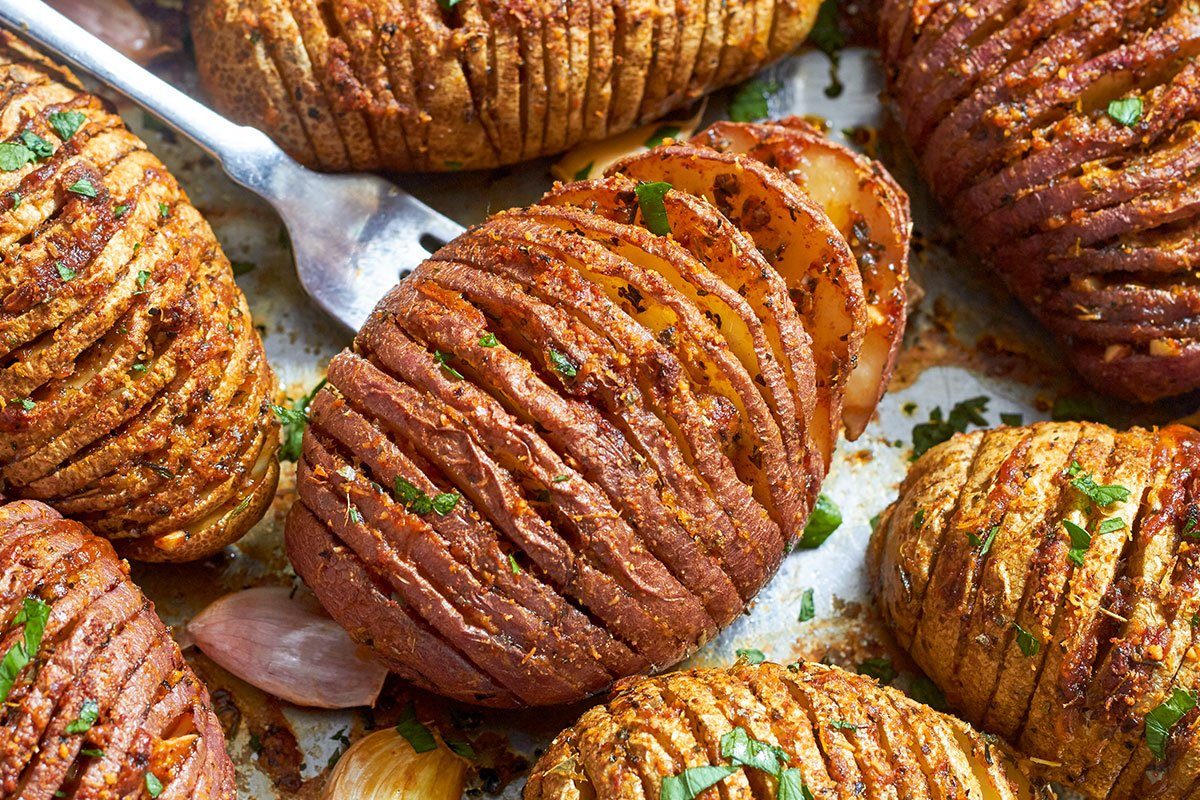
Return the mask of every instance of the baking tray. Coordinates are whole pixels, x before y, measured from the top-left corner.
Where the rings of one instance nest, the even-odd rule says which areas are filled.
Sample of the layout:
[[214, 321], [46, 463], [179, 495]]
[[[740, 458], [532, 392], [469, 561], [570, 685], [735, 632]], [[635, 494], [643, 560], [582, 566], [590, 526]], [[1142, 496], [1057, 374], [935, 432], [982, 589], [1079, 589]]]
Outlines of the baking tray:
[[[944, 411], [966, 399], [987, 397], [984, 417], [993, 425], [1001, 414], [1020, 414], [1025, 421], [1079, 415], [1146, 424], [1184, 416], [1192, 410], [1190, 401], [1137, 410], [1104, 404], [1077, 385], [1034, 322], [966, 253], [916, 179], [905, 150], [897, 144], [880, 97], [881, 73], [871, 50], [851, 48], [840, 53], [840, 94], [831, 90], [831, 60], [819, 51], [802, 52], [767, 71], [763, 78], [781, 85], [770, 101], [772, 116], [801, 115], [823, 122], [831, 134], [884, 160], [912, 196], [915, 222], [909, 327], [896, 375], [873, 423], [857, 442], [841, 442], [823, 492], [840, 506], [844, 523], [820, 549], [793, 553], [746, 613], [687, 663], [693, 665], [728, 665], [742, 648], [757, 649], [779, 663], [807, 658], [870, 671], [930, 700], [928, 685], [890, 641], [872, 612], [862, 560], [873, 517], [892, 500], [911, 457], [912, 429], [938, 407]], [[348, 744], [368, 730], [389, 724], [410, 701], [447, 736], [469, 741], [475, 753], [464, 796], [519, 798], [524, 771], [547, 741], [586, 707], [518, 712], [479, 711], [415, 692], [393, 678], [376, 709], [331, 712], [298, 709], [243, 684], [190, 647], [186, 655], [212, 690], [238, 770], [241, 798], [319, 798], [327, 771]], [[297, 398], [318, 381], [329, 358], [349, 343], [351, 337], [307, 300], [294, 277], [285, 229], [266, 205], [230, 182], [207, 156], [128, 103], [113, 97], [129, 124], [171, 168], [212, 225], [231, 259], [254, 267], [239, 277], [284, 393]], [[184, 644], [186, 619], [220, 594], [256, 585], [299, 584], [282, 554], [282, 522], [295, 494], [293, 465], [285, 465], [277, 498], [264, 520], [238, 545], [205, 562], [183, 566], [135, 565], [134, 575]], [[399, 178], [398, 183], [462, 224], [478, 223], [491, 210], [532, 202], [551, 185], [550, 160], [488, 172]], [[153, 64], [161, 75], [191, 92], [197, 91], [180, 4], [164, 0], [147, 10], [157, 26], [184, 46]], [[811, 588], [817, 617], [798, 622], [801, 596]], [[719, 95], [709, 105], [707, 117], [720, 118], [726, 105]]]

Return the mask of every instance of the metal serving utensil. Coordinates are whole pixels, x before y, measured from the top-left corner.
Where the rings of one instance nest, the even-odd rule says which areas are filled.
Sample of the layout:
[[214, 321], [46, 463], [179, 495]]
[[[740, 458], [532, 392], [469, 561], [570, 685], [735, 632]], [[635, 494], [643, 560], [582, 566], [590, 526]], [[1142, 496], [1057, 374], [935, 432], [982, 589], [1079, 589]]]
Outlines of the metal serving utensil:
[[258, 129], [235, 124], [139, 66], [39, 0], [0, 0], [0, 23], [141, 105], [216, 159], [232, 180], [268, 201], [281, 216], [290, 234], [296, 270], [303, 288], [322, 310], [355, 331], [366, 319], [374, 305], [405, 274], [416, 266], [432, 251], [461, 232], [463, 228], [384, 179], [373, 175], [338, 175], [317, 173], [296, 163]]

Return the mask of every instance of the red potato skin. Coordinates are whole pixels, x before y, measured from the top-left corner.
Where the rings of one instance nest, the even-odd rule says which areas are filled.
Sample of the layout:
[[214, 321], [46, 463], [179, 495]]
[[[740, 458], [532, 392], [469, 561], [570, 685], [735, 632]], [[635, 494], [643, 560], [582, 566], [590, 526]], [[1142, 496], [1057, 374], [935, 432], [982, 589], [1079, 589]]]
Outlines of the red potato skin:
[[[754, 169], [758, 184], [749, 201], [804, 214], [781, 214], [767, 237], [762, 213], [727, 214], [702, 191], [671, 190], [664, 199], [675, 229], [663, 234], [639, 217], [636, 182], [620, 175], [558, 187], [540, 204], [495, 215], [439, 249], [379, 303], [349, 349], [332, 359], [326, 384], [312, 401], [298, 472], [298, 498], [284, 532], [289, 560], [333, 617], [399, 675], [419, 687], [465, 702], [492, 707], [548, 706], [581, 701], [630, 676], [663, 671], [698, 649], [744, 612], [802, 532], [833, 444], [845, 382], [815, 375], [842, 376], [857, 355], [866, 296], [854, 252], [822, 208], [780, 170], [741, 157], [688, 147], [727, 169]], [[874, 193], [851, 196], [847, 216], [866, 210], [856, 204], [868, 196], [872, 218], [898, 243], [908, 235], [903, 199], [870, 163], [841, 155], [837, 175], [870, 175]], [[816, 289], [790, 285], [740, 223], [753, 222], [760, 240], [797, 245], [785, 259], [791, 282], [812, 274]], [[869, 384], [861, 394], [868, 416], [882, 388]], [[768, 36], [746, 15], [739, 36]], [[819, 416], [828, 450], [814, 440]], [[828, 332], [843, 322], [850, 334], [840, 338]], [[876, 381], [887, 382], [887, 358]]]
[[[224, 737], [207, 692], [191, 670], [151, 604], [129, 578], [128, 563], [118, 559], [111, 545], [42, 503], [16, 500], [0, 507], [0, 619], [3, 623], [0, 645], [5, 653], [23, 636], [23, 626], [14, 619], [30, 598], [49, 605], [49, 617], [40, 645], [30, 664], [21, 670], [7, 696], [0, 745], [0, 792], [7, 796], [60, 797], [96, 800], [141, 795], [149, 772], [163, 783], [163, 796], [231, 800], [237, 797], [234, 766], [226, 753]], [[67, 732], [87, 699], [98, 705], [99, 718], [86, 732]], [[104, 751], [102, 756], [87, 755], [82, 751]]]
[[[1193, 354], [1197, 340], [1197, 309], [1190, 296], [1196, 224], [1200, 223], [1200, 130], [1194, 117], [1200, 109], [1200, 68], [1189, 56], [1200, 48], [1196, 11], [1186, 3], [1153, 3], [1142, 0], [1045, 0], [1027, 5], [1000, 0], [927, 6], [910, 0], [886, 0], [880, 21], [890, 99], [927, 180], [973, 246], [1013, 291], [1057, 336], [1078, 373], [1101, 392], [1127, 401], [1150, 402], [1200, 389]], [[1090, 297], [1064, 290], [1080, 280], [1088, 281]]]

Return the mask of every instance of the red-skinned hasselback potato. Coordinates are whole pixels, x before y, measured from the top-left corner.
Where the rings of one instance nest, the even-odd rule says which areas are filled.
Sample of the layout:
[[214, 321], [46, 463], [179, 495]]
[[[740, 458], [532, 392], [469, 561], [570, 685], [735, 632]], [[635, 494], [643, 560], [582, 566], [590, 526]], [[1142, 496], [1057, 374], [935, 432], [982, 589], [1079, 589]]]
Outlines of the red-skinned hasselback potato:
[[1029, 3], [886, 0], [881, 15], [880, 34], [893, 105], [926, 179], [973, 246], [995, 267], [1011, 289], [1059, 339], [1079, 373], [1099, 390], [1123, 398], [1150, 401], [1200, 388], [1200, 292], [1194, 271], [1200, 260], [1200, 126], [1200, 66], [1192, 58], [1200, 45], [1200, 13], [1192, 3], [1173, 0], [1041, 0]]
[[233, 800], [237, 795], [233, 765], [226, 752], [224, 737], [204, 686], [196, 678], [151, 604], [130, 580], [127, 563], [118, 559], [110, 544], [39, 502], [19, 501], [0, 506], [0, 655], [5, 667], [0, 672], [0, 795], [33, 799], [143, 797]]
[[784, 124], [714, 126], [690, 143], [669, 143], [617, 164], [604, 179], [556, 187], [537, 205], [496, 215], [443, 248], [382, 300], [349, 349], [332, 360], [328, 383], [313, 401], [287, 531], [288, 557], [331, 614], [397, 672], [420, 686], [463, 700], [495, 706], [541, 705], [579, 700], [628, 675], [660, 669], [677, 662], [734, 619], [773, 573], [807, 519], [841, 427], [856, 436], [869, 419], [888, 376], [903, 326], [909, 220], [906, 197], [876, 164], [828, 142], [794, 119]]
[[43, 501], [115, 541], [123, 554], [147, 560], [178, 561], [205, 556], [236, 539], [261, 517], [275, 493], [278, 428], [268, 406], [275, 384], [243, 297], [215, 235], [168, 171], [99, 99], [83, 91], [72, 75], [44, 59], [9, 34], [0, 34], [0, 315], [0, 495]]

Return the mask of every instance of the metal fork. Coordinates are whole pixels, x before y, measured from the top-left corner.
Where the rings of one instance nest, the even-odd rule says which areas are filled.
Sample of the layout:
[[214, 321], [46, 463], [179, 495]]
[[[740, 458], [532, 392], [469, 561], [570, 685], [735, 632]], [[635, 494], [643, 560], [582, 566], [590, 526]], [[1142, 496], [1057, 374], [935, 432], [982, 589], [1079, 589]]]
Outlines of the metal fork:
[[462, 227], [382, 178], [368, 175], [333, 175], [314, 172], [296, 163], [258, 129], [235, 124], [144, 69], [39, 0], [0, 0], [0, 23], [38, 45], [52, 57], [64, 60], [134, 101], [210, 154], [234, 181], [268, 201], [281, 216], [290, 234], [296, 270], [303, 288], [320, 308], [348, 327], [357, 331], [378, 300], [432, 251], [461, 232]]

